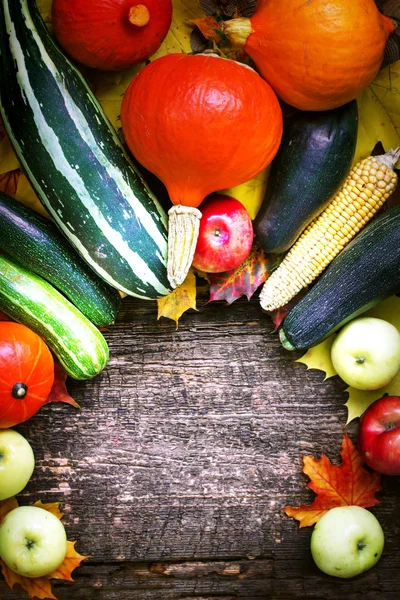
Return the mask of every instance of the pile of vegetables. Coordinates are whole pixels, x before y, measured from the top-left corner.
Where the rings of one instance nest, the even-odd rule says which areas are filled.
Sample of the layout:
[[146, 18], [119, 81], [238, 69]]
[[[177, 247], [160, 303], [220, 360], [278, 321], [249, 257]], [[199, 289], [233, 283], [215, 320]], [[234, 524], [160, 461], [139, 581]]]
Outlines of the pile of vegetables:
[[[9, 428], [31, 417], [46, 402], [54, 381], [54, 359], [70, 377], [85, 380], [96, 376], [105, 368], [109, 356], [106, 340], [99, 328], [112, 325], [119, 312], [123, 294], [149, 300], [165, 299], [184, 282], [193, 264], [202, 216], [202, 201], [209, 212], [210, 195], [250, 181], [271, 166], [266, 193], [248, 234], [278, 266], [266, 281], [260, 295], [261, 308], [268, 312], [286, 307], [294, 298], [296, 302], [285, 318], [279, 333], [283, 346], [289, 350], [311, 348], [373, 305], [400, 291], [400, 207], [380, 211], [397, 186], [396, 166], [400, 151], [394, 148], [383, 155], [354, 160], [358, 131], [357, 99], [373, 80], [382, 64], [386, 42], [395, 29], [393, 21], [379, 12], [373, 0], [319, 0], [314, 2], [259, 0], [253, 16], [221, 21], [221, 29], [241, 60], [223, 56], [220, 49], [190, 54], [174, 52], [152, 59], [171, 27], [172, 0], [114, 1], [53, 0], [53, 34], [45, 25], [34, 0], [2, 0], [0, 14], [0, 115], [17, 156], [50, 219], [40, 215], [4, 193], [0, 193], [0, 310], [15, 322], [0, 323], [0, 371], [8, 374], [0, 382], [0, 428]], [[137, 73], [131, 78], [120, 107], [123, 144], [81, 72], [82, 67], [119, 71], [137, 65]], [[145, 174], [160, 180], [168, 192], [168, 208], [156, 196]], [[206, 238], [201, 237], [201, 267], [207, 273]], [[252, 239], [245, 247], [246, 257], [251, 253]], [[299, 302], [295, 296], [309, 286]]]

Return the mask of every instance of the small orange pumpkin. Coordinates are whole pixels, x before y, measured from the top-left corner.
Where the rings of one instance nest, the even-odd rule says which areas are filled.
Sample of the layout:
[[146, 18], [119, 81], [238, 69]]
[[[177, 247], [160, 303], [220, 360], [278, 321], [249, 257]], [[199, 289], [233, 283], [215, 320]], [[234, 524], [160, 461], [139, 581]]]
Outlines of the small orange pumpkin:
[[369, 85], [376, 75], [382, 62], [387, 38], [396, 30], [393, 21], [379, 13], [374, 0], [258, 0], [254, 14], [250, 19], [238, 18], [224, 23], [224, 32], [234, 45], [241, 48], [252, 58], [260, 73], [271, 85], [279, 97], [289, 104], [300, 109], [316, 111], [336, 108], [354, 99]]
[[71, 57], [84, 65], [102, 70], [122, 70], [142, 62], [156, 52], [168, 32], [172, 18], [172, 0], [53, 0], [52, 9], [52, 22], [55, 35], [59, 43]]
[[169, 54], [150, 63], [137, 74], [126, 91], [121, 108], [121, 124], [127, 144], [138, 162], [164, 182], [174, 206], [169, 212], [169, 247], [168, 272], [171, 284], [175, 286], [181, 284], [190, 266], [197, 240], [200, 212], [196, 208], [209, 193], [241, 184], [255, 177], [272, 161], [278, 149], [282, 133], [282, 113], [277, 97], [269, 85], [252, 69], [245, 65], [210, 54], [187, 55], [183, 54]]
[[38, 335], [24, 325], [9, 321], [0, 321], [0, 429], [8, 428], [27, 420], [35, 414], [45, 403], [50, 393], [54, 380], [54, 362], [53, 357], [48, 347]]

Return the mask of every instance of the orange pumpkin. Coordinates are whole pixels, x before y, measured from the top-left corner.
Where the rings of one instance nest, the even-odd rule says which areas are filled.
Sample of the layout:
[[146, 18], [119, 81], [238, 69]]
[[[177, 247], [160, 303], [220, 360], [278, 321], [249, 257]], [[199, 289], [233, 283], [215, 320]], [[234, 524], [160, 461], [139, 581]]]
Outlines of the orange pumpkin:
[[282, 133], [282, 112], [276, 96], [269, 85], [251, 67], [210, 54], [187, 55], [183, 54], [169, 54], [150, 63], [137, 74], [126, 91], [121, 108], [121, 124], [127, 144], [138, 161], [164, 182], [174, 206], [169, 212], [169, 243], [168, 274], [172, 286], [181, 284], [190, 266], [197, 240], [200, 212], [196, 209], [207, 195], [213, 192], [238, 185], [255, 177], [270, 163], [278, 150]]
[[22, 324], [6, 321], [0, 321], [0, 429], [11, 427], [30, 418], [42, 407], [50, 393], [54, 379], [54, 360], [48, 347], [38, 335]]
[[142, 69], [132, 81], [125, 94], [121, 109], [121, 123], [126, 142], [136, 158], [143, 166], [162, 180], [168, 190], [172, 203], [195, 207], [210, 193], [246, 182], [258, 174], [271, 162], [279, 147], [282, 131], [282, 113], [276, 96], [269, 85], [252, 69], [242, 64], [210, 54], [193, 55], [171, 54], [157, 59]]
[[224, 24], [224, 32], [235, 46], [243, 48], [252, 59], [260, 73], [271, 85], [279, 97], [289, 104], [300, 109], [316, 111], [331, 109], [342, 105], [357, 97], [371, 82], [377, 74], [383, 59], [386, 42], [395, 29], [393, 21], [379, 13], [374, 0], [258, 0], [254, 14], [250, 19], [244, 18], [234, 19]]
[[72, 58], [87, 66], [103, 70], [122, 70], [144, 61], [156, 52], [168, 32], [172, 18], [172, 0], [53, 0], [52, 9], [52, 21], [55, 35], [60, 44]]

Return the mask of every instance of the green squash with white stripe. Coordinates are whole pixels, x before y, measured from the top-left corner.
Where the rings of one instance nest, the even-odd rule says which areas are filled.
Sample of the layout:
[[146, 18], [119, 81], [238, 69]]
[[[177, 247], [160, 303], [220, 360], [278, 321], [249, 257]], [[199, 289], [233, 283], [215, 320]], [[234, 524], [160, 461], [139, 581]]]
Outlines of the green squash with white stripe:
[[24, 268], [3, 255], [0, 255], [0, 310], [16, 321], [25, 325], [35, 332], [45, 341], [69, 376], [75, 379], [83, 380], [92, 378], [100, 373], [106, 365], [109, 357], [108, 346], [105, 339], [98, 329], [69, 301], [46, 281], [38, 276], [31, 273]]
[[15, 150], [39, 198], [65, 236], [97, 274], [114, 287], [130, 295], [152, 300], [170, 293], [166, 267], [167, 255], [167, 216], [126, 153], [117, 135], [90, 89], [77, 69], [58, 48], [43, 22], [34, 0], [2, 0], [0, 16], [0, 113]]

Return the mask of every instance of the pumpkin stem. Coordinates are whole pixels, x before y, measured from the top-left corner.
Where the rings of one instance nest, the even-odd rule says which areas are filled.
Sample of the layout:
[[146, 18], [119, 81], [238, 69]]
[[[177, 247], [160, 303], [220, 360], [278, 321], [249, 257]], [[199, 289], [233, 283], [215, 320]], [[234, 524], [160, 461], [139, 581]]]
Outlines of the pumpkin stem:
[[28, 389], [27, 385], [21, 382], [18, 382], [14, 384], [14, 385], [11, 393], [13, 398], [20, 400], [24, 399], [27, 393]]
[[144, 4], [133, 5], [130, 9], [128, 17], [131, 24], [141, 27], [146, 26], [150, 19], [150, 14], [148, 9]]
[[168, 230], [168, 254], [167, 273], [170, 284], [174, 288], [182, 284], [186, 277], [192, 263], [199, 232], [201, 213], [197, 208], [180, 205], [173, 205], [168, 212], [169, 219]]
[[233, 19], [223, 22], [223, 31], [234, 47], [239, 48], [243, 48], [246, 44], [248, 37], [254, 32], [250, 19], [243, 17], [239, 18]]

